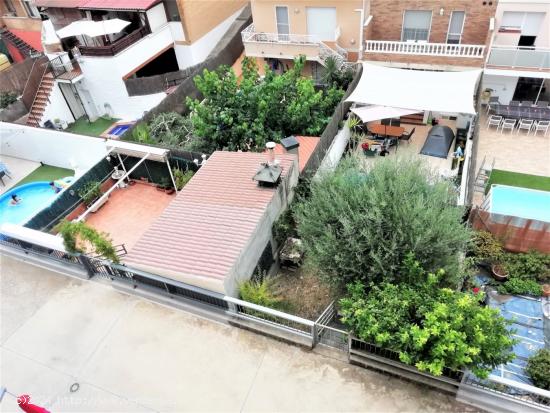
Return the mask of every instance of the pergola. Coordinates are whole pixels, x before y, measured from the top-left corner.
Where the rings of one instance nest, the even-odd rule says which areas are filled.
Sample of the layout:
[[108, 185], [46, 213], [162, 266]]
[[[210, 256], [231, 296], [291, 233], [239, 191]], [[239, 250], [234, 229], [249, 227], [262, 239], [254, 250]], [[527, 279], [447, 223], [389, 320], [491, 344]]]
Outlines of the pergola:
[[[108, 190], [98, 199], [82, 214], [76, 219], [81, 222], [90, 212], [94, 211], [105, 202], [111, 192], [113, 192], [124, 180], [128, 178], [130, 174], [144, 162], [148, 160], [166, 163], [173, 186], [177, 193], [177, 188], [169, 160], [169, 150], [156, 147], [143, 145], [117, 140], [107, 139], [106, 144], [107, 152], [106, 157], [112, 154], [117, 156], [124, 173], [110, 189]], [[133, 167], [128, 170], [125, 167], [121, 155], [131, 156], [132, 157], [141, 158]]]

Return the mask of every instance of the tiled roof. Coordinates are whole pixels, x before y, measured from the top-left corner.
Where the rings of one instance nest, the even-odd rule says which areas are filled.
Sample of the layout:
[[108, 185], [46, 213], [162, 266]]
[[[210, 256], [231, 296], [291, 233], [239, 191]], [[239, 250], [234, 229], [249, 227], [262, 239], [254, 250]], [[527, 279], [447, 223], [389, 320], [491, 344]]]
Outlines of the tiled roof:
[[[181, 274], [182, 278], [189, 277], [199, 277], [223, 280], [235, 264], [254, 233], [268, 206], [272, 201], [277, 189], [261, 187], [252, 178], [266, 158], [266, 154], [258, 153], [226, 152], [216, 151], [138, 241], [123, 261], [129, 265], [172, 274]], [[284, 179], [295, 161], [295, 155], [279, 155]]]
[[32, 31], [16, 29], [9, 29], [13, 34], [31, 46], [36, 50], [43, 51], [42, 43], [41, 38], [41, 31]]
[[76, 8], [83, 4], [88, 0], [34, 0], [34, 6], [44, 7], [61, 8]]
[[[295, 136], [299, 144], [298, 152], [299, 162], [299, 171], [302, 172], [312, 154], [320, 141], [320, 137], [302, 136]], [[276, 155], [281, 155], [287, 153], [281, 144], [277, 144], [274, 150]]]
[[74, 8], [91, 9], [110, 10], [147, 10], [161, 0], [35, 0], [34, 5], [43, 7]]

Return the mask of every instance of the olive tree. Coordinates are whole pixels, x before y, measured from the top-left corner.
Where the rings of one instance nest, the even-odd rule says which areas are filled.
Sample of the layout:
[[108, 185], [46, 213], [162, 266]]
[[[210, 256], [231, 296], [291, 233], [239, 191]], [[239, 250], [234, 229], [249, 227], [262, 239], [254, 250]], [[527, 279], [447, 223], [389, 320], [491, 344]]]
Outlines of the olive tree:
[[465, 249], [471, 238], [471, 230], [462, 224], [463, 209], [456, 206], [456, 194], [449, 183], [440, 179], [416, 155], [406, 154], [377, 160], [369, 166], [363, 160], [353, 157], [344, 160], [336, 170], [326, 174], [312, 184], [310, 197], [297, 205], [295, 215], [298, 232], [304, 243], [308, 257], [328, 280], [340, 286], [356, 281], [368, 283], [381, 281], [399, 282], [402, 264], [407, 256], [412, 254], [422, 267], [429, 271], [444, 269], [446, 285], [455, 287], [460, 274], [459, 253]]

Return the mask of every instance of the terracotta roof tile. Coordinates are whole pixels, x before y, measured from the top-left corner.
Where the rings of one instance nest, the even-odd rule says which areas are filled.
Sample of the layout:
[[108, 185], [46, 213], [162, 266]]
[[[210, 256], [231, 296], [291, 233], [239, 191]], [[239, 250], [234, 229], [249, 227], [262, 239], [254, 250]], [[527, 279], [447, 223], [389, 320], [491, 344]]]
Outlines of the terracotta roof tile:
[[[131, 266], [153, 268], [190, 276], [206, 277], [223, 280], [239, 258], [263, 216], [277, 189], [260, 187], [252, 178], [262, 162], [266, 160], [266, 154], [256, 153], [218, 152], [214, 153], [138, 241], [123, 261]], [[284, 179], [295, 160], [295, 155], [282, 155], [277, 157], [281, 162]]]
[[[299, 171], [302, 172], [311, 156], [316, 148], [320, 141], [320, 137], [302, 136], [295, 136], [299, 144], [298, 152], [299, 160]], [[277, 144], [274, 150], [275, 154], [280, 155], [287, 153], [281, 144]]]
[[17, 29], [10, 29], [11, 32], [16, 36], [31, 46], [36, 50], [43, 51], [42, 43], [41, 38], [41, 31], [32, 31]]

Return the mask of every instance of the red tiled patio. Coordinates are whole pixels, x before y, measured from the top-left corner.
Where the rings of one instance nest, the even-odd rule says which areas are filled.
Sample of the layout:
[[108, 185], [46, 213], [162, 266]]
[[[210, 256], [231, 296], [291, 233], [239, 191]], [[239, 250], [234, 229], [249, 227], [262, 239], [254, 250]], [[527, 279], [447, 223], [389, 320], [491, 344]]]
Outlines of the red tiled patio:
[[169, 195], [149, 184], [137, 182], [135, 184], [123, 189], [116, 189], [110, 194], [109, 199], [97, 212], [88, 215], [86, 222], [91, 226], [110, 235], [115, 245], [124, 244], [127, 250], [131, 250], [137, 241], [174, 198], [175, 194]]

